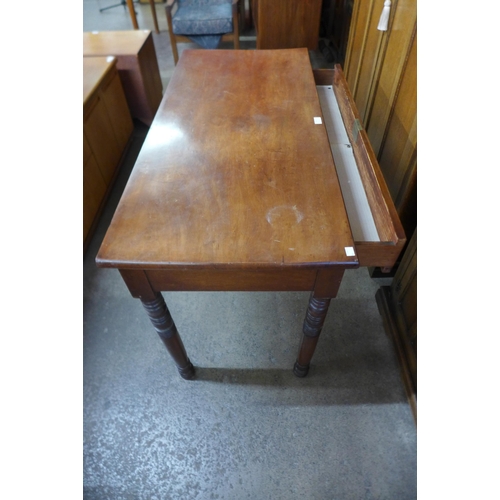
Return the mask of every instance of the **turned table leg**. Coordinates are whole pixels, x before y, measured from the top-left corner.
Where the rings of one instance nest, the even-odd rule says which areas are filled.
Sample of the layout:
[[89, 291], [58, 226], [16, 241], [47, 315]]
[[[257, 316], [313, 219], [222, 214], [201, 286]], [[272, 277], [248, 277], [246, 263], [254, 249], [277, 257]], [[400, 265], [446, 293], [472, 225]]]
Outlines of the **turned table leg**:
[[318, 298], [314, 297], [312, 292], [303, 326], [303, 336], [298, 356], [293, 369], [294, 374], [299, 377], [305, 377], [309, 370], [309, 365], [313, 355], [323, 326], [328, 310], [331, 299]]
[[188, 357], [185, 349], [174, 322], [167, 307], [162, 295], [158, 292], [155, 299], [151, 300], [140, 299], [153, 325], [174, 361], [182, 378], [189, 380], [194, 378], [195, 371], [193, 366]]

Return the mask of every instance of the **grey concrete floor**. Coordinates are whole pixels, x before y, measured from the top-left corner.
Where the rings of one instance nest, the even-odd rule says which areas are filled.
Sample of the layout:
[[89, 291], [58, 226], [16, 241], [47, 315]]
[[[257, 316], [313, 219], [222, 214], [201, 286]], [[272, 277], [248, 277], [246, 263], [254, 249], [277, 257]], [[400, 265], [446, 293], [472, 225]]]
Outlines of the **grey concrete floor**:
[[[308, 378], [298, 380], [292, 372], [309, 294], [303, 293], [163, 293], [190, 357], [197, 368], [196, 381], [182, 380], [138, 301], [130, 296], [117, 271], [95, 268], [95, 256], [148, 129], [136, 123], [134, 139], [94, 237], [83, 261], [84, 304], [83, 383], [83, 490], [85, 499], [336, 499], [416, 499], [416, 428], [406, 399], [393, 346], [385, 332], [374, 298], [378, 286], [363, 269], [346, 272], [338, 297], [332, 302]], [[127, 11], [120, 7], [99, 14], [106, 0], [84, 0], [84, 31], [132, 29]], [[157, 8], [161, 32], [153, 37], [165, 86], [174, 68], [162, 3]], [[153, 29], [148, 6], [136, 5], [140, 28]], [[312, 53], [313, 65], [322, 66], [320, 55]], [[247, 37], [245, 48], [252, 49], [252, 36]]]

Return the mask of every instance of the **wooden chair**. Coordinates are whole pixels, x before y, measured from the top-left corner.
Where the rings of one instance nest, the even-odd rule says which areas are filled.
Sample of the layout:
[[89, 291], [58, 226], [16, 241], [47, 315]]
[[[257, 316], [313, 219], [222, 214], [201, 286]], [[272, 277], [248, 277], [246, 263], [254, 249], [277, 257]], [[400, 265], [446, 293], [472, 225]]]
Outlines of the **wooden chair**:
[[[206, 48], [216, 48], [220, 41], [234, 41], [234, 49], [239, 49], [239, 27], [238, 14], [239, 0], [167, 0], [166, 9], [166, 14], [171, 44], [175, 65], [178, 61], [177, 43], [195, 42]], [[177, 10], [173, 14], [173, 8], [177, 4]]]
[[[139, 27], [133, 3], [134, 3], [134, 0], [122, 0], [121, 4], [117, 4], [120, 5], [128, 5], [129, 12], [134, 29], [138, 31]], [[159, 34], [160, 32], [157, 19], [156, 8], [153, 0], [149, 0], [150, 5], [153, 19], [156, 34]], [[107, 7], [104, 9], [100, 9], [100, 12], [109, 8], [117, 6], [117, 5], [114, 6]]]

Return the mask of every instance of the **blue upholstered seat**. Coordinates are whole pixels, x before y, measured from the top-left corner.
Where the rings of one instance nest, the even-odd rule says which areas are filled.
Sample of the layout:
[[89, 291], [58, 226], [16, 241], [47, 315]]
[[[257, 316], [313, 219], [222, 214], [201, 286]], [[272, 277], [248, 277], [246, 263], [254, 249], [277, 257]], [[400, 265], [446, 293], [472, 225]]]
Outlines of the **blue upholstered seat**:
[[197, 43], [206, 48], [216, 48], [220, 41], [222, 34], [233, 32], [232, 5], [232, 0], [178, 0], [179, 6], [178, 10], [172, 18], [172, 27], [175, 34], [187, 36]]
[[235, 50], [239, 50], [239, 21], [238, 16], [240, 4], [240, 0], [167, 0], [166, 7], [167, 22], [174, 63], [177, 64], [179, 57], [177, 47], [177, 42], [183, 43], [190, 40], [195, 42], [203, 48], [212, 49], [217, 48], [221, 40], [233, 41]]
[[180, 0], [179, 8], [173, 18], [173, 25], [174, 33], [186, 35], [219, 34], [233, 32], [232, 11], [231, 0], [223, 0], [223, 2], [216, 0], [209, 2], [205, 0]]

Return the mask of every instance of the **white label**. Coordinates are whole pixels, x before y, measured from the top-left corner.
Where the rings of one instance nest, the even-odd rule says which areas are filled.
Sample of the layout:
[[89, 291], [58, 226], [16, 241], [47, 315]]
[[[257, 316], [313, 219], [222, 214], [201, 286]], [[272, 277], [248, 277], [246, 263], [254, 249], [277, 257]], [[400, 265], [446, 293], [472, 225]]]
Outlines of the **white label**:
[[347, 256], [355, 256], [355, 252], [353, 247], [345, 247], [345, 252]]
[[317, 124], [322, 124], [322, 120], [321, 117], [314, 117], [314, 123]]

